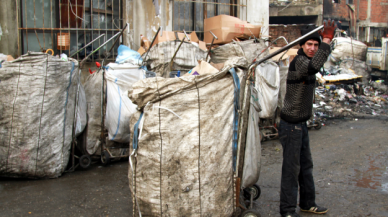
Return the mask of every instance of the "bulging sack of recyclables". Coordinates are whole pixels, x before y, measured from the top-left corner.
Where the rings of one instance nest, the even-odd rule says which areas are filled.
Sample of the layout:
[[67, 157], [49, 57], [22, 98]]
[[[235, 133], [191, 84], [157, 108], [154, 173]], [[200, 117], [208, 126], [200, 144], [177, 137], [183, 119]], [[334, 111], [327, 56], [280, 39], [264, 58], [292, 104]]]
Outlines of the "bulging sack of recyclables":
[[30, 52], [15, 60], [4, 64], [0, 71], [0, 91], [2, 95], [0, 99], [0, 141], [0, 176], [36, 178], [52, 178], [59, 177], [64, 171], [68, 163], [72, 138], [76, 96], [79, 79], [78, 72], [78, 61], [71, 59], [66, 62], [50, 55], [39, 52]]
[[335, 37], [331, 43], [331, 47], [332, 45], [333, 49], [329, 57], [332, 62], [339, 63], [341, 60], [349, 58], [353, 58], [362, 61], [366, 61], [367, 45], [359, 41], [353, 39], [341, 37], [337, 37], [336, 39]]
[[262, 109], [259, 114], [260, 118], [272, 118], [274, 117], [278, 102], [278, 97], [280, 86], [280, 80], [279, 69], [278, 65], [273, 62], [265, 62], [257, 66], [255, 71], [256, 75], [256, 86], [259, 92], [259, 103]]
[[[135, 83], [129, 93], [130, 99], [142, 109], [143, 113], [136, 113], [131, 120], [130, 126], [138, 125], [140, 133], [137, 138], [134, 134], [134, 142], [130, 147], [130, 153], [137, 149], [137, 153], [130, 157], [129, 178], [129, 184], [133, 194], [133, 216], [141, 215], [146, 216], [198, 216], [202, 215], [217, 216], [231, 216], [235, 208], [233, 157], [233, 140], [235, 80], [228, 70], [235, 66], [226, 63], [222, 71], [201, 76], [188, 76], [167, 79], [158, 77], [145, 79]], [[242, 79], [243, 71], [237, 68], [236, 79]], [[130, 127], [133, 136], [134, 127]]]

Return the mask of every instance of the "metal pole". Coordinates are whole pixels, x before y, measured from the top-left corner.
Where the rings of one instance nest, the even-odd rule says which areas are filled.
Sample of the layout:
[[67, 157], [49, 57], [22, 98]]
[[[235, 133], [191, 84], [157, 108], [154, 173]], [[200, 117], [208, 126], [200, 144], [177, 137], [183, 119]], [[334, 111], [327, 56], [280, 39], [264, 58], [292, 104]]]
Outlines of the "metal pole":
[[248, 71], [250, 72], [248, 77], [250, 77], [251, 71], [252, 68], [257, 65], [281, 53], [286, 50], [287, 50], [296, 45], [302, 40], [308, 37], [314, 33], [324, 28], [323, 24], [302, 37], [300, 37], [287, 45], [278, 50], [271, 54], [270, 54], [263, 58], [258, 60], [250, 65], [249, 69]]
[[105, 35], [106, 34], [103, 34], [99, 36], [93, 40], [83, 47], [71, 55], [70, 57], [72, 57], [81, 51], [94, 42], [101, 37]]
[[218, 37], [217, 37], [210, 31], [209, 31], [213, 36], [213, 38], [211, 44], [209, 48], [209, 50], [205, 59], [206, 62], [207, 60], [207, 59], [211, 51], [211, 48], [215, 39], [219, 40], [218, 39]]
[[109, 42], [119, 35], [120, 35], [121, 32], [116, 33], [113, 37], [112, 37], [105, 42], [96, 49], [93, 51], [81, 61], [80, 65], [81, 67], [79, 68], [82, 68], [84, 62], [92, 55], [96, 52], [102, 47], [104, 46]]
[[173, 63], [173, 61], [176, 55], [179, 50], [185, 39], [186, 37], [189, 42], [190, 40], [185, 31], [186, 30], [183, 30], [185, 35], [181, 41], [181, 42], [178, 47], [173, 56], [170, 62], [170, 71], [171, 71]]
[[156, 36], [154, 36], [149, 48], [148, 49], [145, 56], [144, 55], [143, 64], [144, 66], [144, 62], [145, 62], [149, 52], [151, 48], [152, 47], [155, 40], [160, 30], [162, 30], [161, 37], [163, 34], [163, 32], [162, 27], [159, 27], [155, 35]]

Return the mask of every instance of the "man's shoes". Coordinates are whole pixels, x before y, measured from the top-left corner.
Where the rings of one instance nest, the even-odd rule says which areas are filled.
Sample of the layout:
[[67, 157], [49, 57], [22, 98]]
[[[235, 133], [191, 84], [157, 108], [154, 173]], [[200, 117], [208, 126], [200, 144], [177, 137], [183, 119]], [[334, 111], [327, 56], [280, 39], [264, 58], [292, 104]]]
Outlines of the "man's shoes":
[[303, 212], [308, 212], [318, 214], [323, 214], [328, 212], [328, 208], [318, 206], [314, 206], [312, 207], [311, 207], [307, 209], [305, 209], [301, 207], [300, 210]]
[[282, 214], [282, 217], [301, 217], [295, 212], [291, 212], [293, 213], [288, 212], [284, 214]]

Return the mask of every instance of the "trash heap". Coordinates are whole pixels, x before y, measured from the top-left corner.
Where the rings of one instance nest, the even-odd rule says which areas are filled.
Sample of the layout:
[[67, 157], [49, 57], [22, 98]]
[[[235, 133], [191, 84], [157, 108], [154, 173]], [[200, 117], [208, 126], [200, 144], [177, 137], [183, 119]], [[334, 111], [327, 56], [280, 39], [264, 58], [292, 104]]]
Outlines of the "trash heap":
[[347, 38], [339, 37], [334, 39], [331, 45], [333, 50], [324, 66], [324, 70], [321, 73], [326, 82], [325, 84], [316, 88], [314, 109], [316, 117], [325, 118], [341, 118], [349, 116], [368, 115], [386, 115], [388, 107], [388, 86], [384, 84], [384, 80], [380, 80], [372, 81], [371, 73], [372, 69], [366, 62], [366, 58], [367, 46], [361, 42]]
[[317, 87], [315, 97], [314, 109], [316, 117], [325, 118], [341, 118], [349, 116], [356, 116], [364, 114], [371, 115], [384, 115], [388, 114], [388, 86], [384, 84], [382, 80], [368, 82], [366, 85], [360, 82], [352, 84], [329, 84]]

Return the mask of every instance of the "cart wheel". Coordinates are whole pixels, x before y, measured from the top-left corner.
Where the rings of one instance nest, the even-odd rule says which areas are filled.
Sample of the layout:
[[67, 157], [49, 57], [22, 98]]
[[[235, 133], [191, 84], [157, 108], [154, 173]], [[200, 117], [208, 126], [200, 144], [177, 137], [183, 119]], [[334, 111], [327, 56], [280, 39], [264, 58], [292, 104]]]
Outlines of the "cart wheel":
[[104, 166], [107, 166], [110, 162], [110, 155], [108, 151], [104, 150], [101, 154], [101, 161]]
[[88, 168], [91, 164], [91, 157], [88, 155], [83, 155], [79, 158], [79, 162], [80, 166], [84, 169]]
[[322, 125], [323, 124], [319, 121], [315, 121], [316, 126], [313, 127], [317, 130], [321, 129]]
[[262, 131], [260, 131], [260, 140], [261, 142], [265, 141], [265, 139], [264, 135]]
[[247, 200], [250, 200], [251, 196], [251, 191], [253, 194], [253, 200], [255, 200], [259, 198], [261, 194], [261, 190], [259, 186], [256, 184], [253, 185], [253, 186], [243, 189], [244, 194], [244, 198]]
[[261, 214], [257, 211], [253, 209], [247, 209], [249, 210], [245, 210], [240, 216], [241, 217], [261, 217]]

